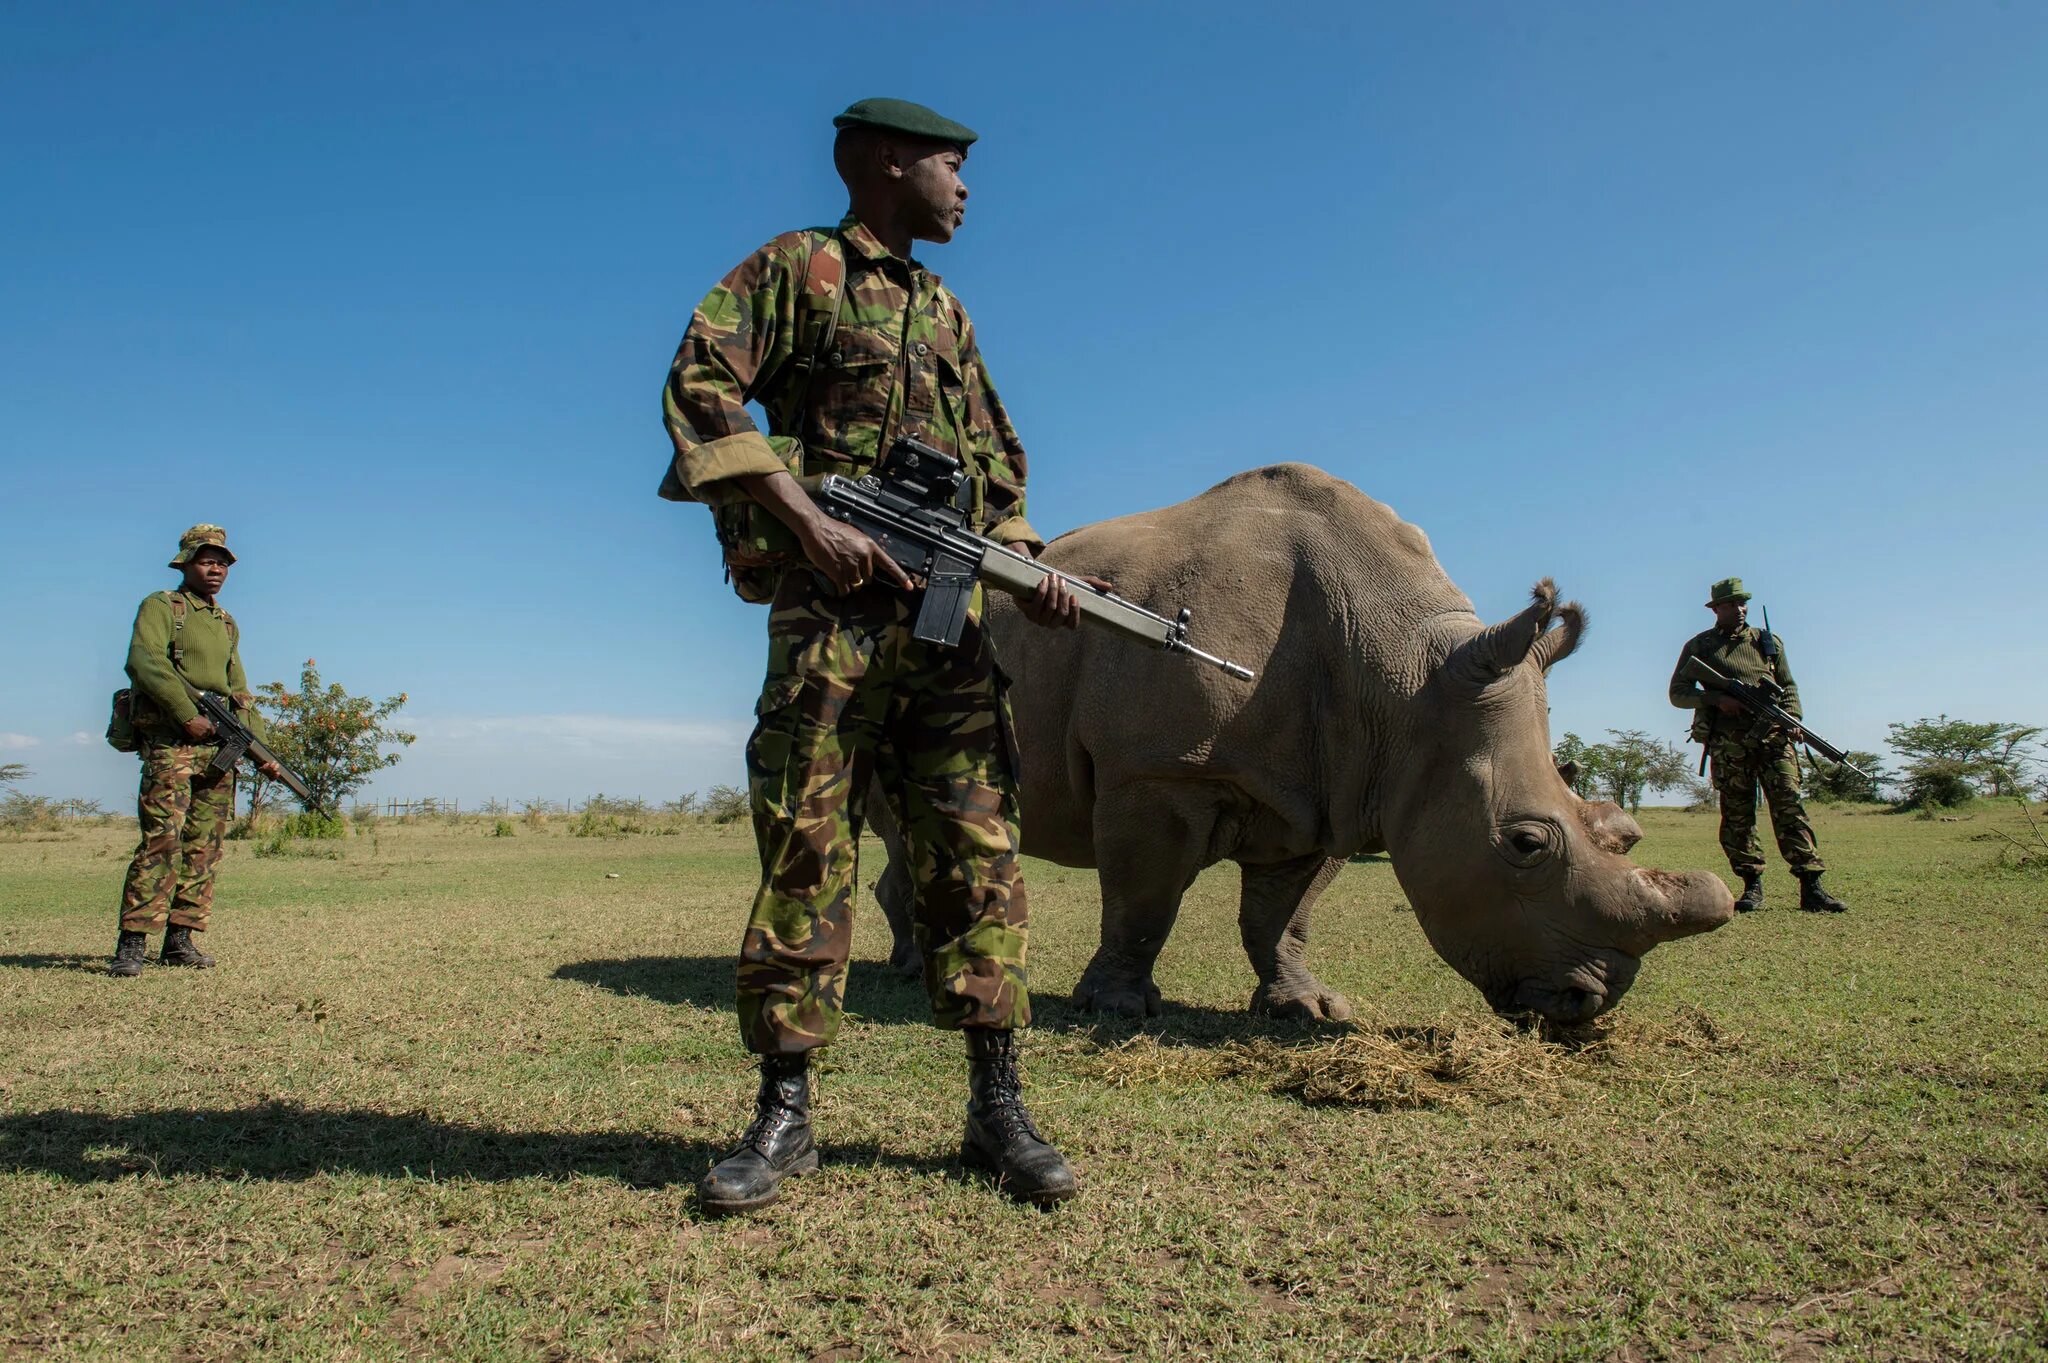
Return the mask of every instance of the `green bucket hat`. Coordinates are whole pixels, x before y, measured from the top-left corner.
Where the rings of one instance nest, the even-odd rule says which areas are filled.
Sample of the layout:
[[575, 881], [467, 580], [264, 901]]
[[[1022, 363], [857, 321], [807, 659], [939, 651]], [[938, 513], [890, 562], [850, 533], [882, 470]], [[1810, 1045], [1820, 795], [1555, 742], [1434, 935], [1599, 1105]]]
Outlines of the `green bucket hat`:
[[855, 102], [833, 120], [833, 126], [838, 129], [859, 126], [871, 127], [955, 145], [964, 150], [978, 140], [978, 133], [921, 105], [903, 100], [887, 98], [869, 98]]
[[174, 568], [183, 568], [200, 549], [211, 547], [220, 550], [231, 564], [236, 561], [236, 556], [227, 549], [225, 531], [221, 526], [209, 524], [200, 524], [191, 527], [181, 535], [177, 554], [170, 560], [168, 566]]
[[1752, 599], [1739, 577], [1731, 577], [1714, 582], [1710, 590], [1710, 598], [1706, 605], [1710, 607], [1724, 602], [1745, 603]]

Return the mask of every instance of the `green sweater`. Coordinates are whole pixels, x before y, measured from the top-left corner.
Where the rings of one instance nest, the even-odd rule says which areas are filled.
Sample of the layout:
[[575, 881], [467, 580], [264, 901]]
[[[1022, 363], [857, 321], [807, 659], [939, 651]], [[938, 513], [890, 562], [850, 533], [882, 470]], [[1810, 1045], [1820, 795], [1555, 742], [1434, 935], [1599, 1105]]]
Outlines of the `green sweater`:
[[[1719, 727], [1720, 717], [1715, 708], [1720, 696], [1684, 675], [1688, 659], [1698, 656], [1724, 675], [1752, 685], [1767, 677], [1775, 680], [1783, 689], [1777, 699], [1780, 706], [1795, 718], [1801, 717], [1800, 696], [1780, 638], [1777, 642], [1775, 665], [1760, 646], [1765, 633], [1759, 628], [1746, 625], [1731, 634], [1710, 628], [1685, 643], [1669, 684], [1669, 699], [1675, 707], [1696, 710], [1692, 738], [1702, 742]], [[1750, 721], [1738, 721], [1731, 724], [1736, 729]]]
[[[198, 709], [180, 682], [180, 674], [196, 688], [231, 697], [242, 697], [250, 690], [234, 635], [230, 632], [227, 613], [201, 596], [180, 589], [177, 593], [155, 592], [142, 601], [134, 621], [126, 669], [135, 689], [152, 703], [156, 713], [167, 717], [174, 729], [198, 714]], [[268, 733], [260, 715], [251, 708], [242, 711], [241, 719], [261, 737]], [[178, 628], [169, 596], [182, 596], [186, 606], [182, 628]]]

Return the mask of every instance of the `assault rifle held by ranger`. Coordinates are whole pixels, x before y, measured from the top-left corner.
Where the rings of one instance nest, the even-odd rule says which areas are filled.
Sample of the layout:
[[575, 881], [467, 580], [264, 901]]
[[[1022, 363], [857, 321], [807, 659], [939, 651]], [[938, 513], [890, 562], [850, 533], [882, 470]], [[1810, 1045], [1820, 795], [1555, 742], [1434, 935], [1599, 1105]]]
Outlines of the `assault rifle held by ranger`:
[[1698, 657], [1689, 657], [1681, 672], [1711, 691], [1727, 695], [1756, 717], [1760, 728], [1782, 730], [1819, 757], [1869, 778], [1869, 773], [1849, 761], [1846, 753], [1808, 730], [1801, 721], [1777, 703], [1776, 696], [1782, 689], [1768, 677], [1753, 685], [1728, 676]]
[[875, 472], [856, 479], [827, 474], [818, 480], [813, 495], [827, 515], [867, 533], [901, 568], [925, 581], [924, 597], [912, 630], [915, 639], [951, 647], [959, 642], [976, 580], [1017, 596], [1029, 596], [1048, 575], [1060, 578], [1073, 593], [1083, 621], [1157, 650], [1183, 654], [1246, 681], [1254, 679], [1252, 670], [1194, 647], [1188, 637], [1190, 611], [1184, 607], [1171, 621], [1126, 599], [1014, 551], [966, 528], [972, 492], [958, 459], [912, 437], [899, 437]]
[[203, 716], [213, 725], [219, 747], [209, 765], [213, 770], [228, 772], [245, 756], [260, 768], [275, 766], [276, 778], [293, 793], [307, 810], [317, 814], [324, 812], [316, 798], [300, 777], [290, 770], [237, 716], [230, 698], [197, 688], [181, 677], [188, 693]]

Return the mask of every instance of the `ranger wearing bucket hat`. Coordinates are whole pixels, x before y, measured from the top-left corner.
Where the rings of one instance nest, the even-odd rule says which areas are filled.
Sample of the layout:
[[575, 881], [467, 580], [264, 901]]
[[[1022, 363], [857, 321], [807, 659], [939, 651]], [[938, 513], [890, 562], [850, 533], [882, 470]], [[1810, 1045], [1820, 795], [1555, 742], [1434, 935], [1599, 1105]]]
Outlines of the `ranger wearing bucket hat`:
[[1746, 913], [1762, 907], [1764, 858], [1756, 834], [1757, 791], [1762, 790], [1782, 857], [1801, 885], [1799, 908], [1806, 911], [1841, 912], [1848, 907], [1822, 887], [1823, 864], [1801, 800], [1799, 764], [1794, 745], [1797, 731], [1757, 728], [1753, 716], [1731, 697], [1703, 687], [1687, 675], [1687, 663], [1698, 657], [1723, 675], [1753, 685], [1768, 678], [1781, 688], [1777, 703], [1796, 719], [1801, 715], [1799, 694], [1780, 638], [1747, 623], [1746, 610], [1751, 597], [1740, 578], [1730, 577], [1713, 583], [1706, 606], [1715, 613], [1715, 625], [1684, 644], [1668, 689], [1672, 705], [1694, 711], [1691, 738], [1705, 745], [1721, 810], [1720, 843], [1743, 887], [1736, 909]]
[[[224, 529], [205, 523], [185, 530], [168, 565], [183, 575], [178, 589], [151, 593], [138, 608], [125, 668], [131, 681], [130, 717], [143, 767], [137, 808], [142, 837], [122, 887], [119, 940], [109, 973], [121, 978], [142, 974], [148, 933], [166, 929], [159, 961], [166, 966], [209, 967], [215, 962], [193, 942], [193, 934], [207, 930], [223, 836], [234, 809], [234, 774], [210, 769], [218, 748], [212, 724], [200, 714], [183, 684], [236, 698], [239, 707], [250, 706], [249, 686], [239, 652], [238, 627], [217, 601], [235, 556], [227, 547]], [[268, 736], [260, 715], [250, 707], [243, 718], [260, 736]]]
[[[876, 97], [855, 102], [835, 118], [834, 162], [851, 204], [837, 224], [781, 234], [732, 269], [695, 310], [664, 387], [664, 420], [673, 448], [660, 495], [711, 506], [732, 587], [746, 600], [770, 603], [768, 670], [746, 759], [763, 876], [741, 942], [737, 1002], [743, 1042], [761, 1064], [755, 1118], [735, 1148], [699, 1184], [700, 1205], [715, 1213], [748, 1211], [776, 1201], [784, 1179], [819, 1166], [810, 1125], [809, 1055], [833, 1041], [842, 1017], [863, 806], [873, 776], [903, 827], [919, 877], [916, 926], [935, 1023], [967, 1032], [970, 1085], [962, 1161], [987, 1172], [1007, 1194], [1042, 1205], [1070, 1196], [1077, 1185], [1063, 1157], [1039, 1134], [1019, 1095], [1015, 1034], [1029, 1023], [1026, 896], [1020, 867], [1017, 786], [1007, 702], [990, 648], [979, 586], [958, 648], [942, 648], [911, 637], [919, 596], [900, 567], [863, 533], [822, 515], [795, 477], [868, 472], [898, 436], [914, 436], [959, 458], [972, 480], [974, 529], [1029, 555], [1044, 545], [1025, 517], [1026, 456], [960, 301], [910, 252], [913, 241], [947, 243], [963, 221], [968, 195], [960, 173], [976, 133], [920, 104]], [[1021, 607], [1037, 624], [1073, 628], [1079, 609], [1054, 576]], [[744, 410], [751, 400], [768, 415], [765, 435]]]

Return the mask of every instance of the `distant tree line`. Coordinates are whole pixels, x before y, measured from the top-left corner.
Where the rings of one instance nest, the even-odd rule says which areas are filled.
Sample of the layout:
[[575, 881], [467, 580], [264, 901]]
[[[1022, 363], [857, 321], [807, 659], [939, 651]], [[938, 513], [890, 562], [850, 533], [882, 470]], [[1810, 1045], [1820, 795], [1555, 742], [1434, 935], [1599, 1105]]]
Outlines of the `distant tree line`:
[[[1847, 763], [1835, 764], [1802, 752], [1803, 789], [1807, 798], [1819, 802], [1892, 802], [1907, 808], [1949, 808], [1977, 797], [2015, 796], [2048, 799], [2048, 775], [2044, 775], [2043, 727], [2009, 722], [1978, 722], [1952, 719], [1946, 715], [1889, 725], [1888, 747], [1898, 756], [1898, 770], [1888, 771], [1879, 753], [1847, 751]], [[1711, 801], [1712, 792], [1684, 750], [1639, 730], [1608, 730], [1608, 742], [1590, 743], [1568, 731], [1552, 752], [1559, 767], [1581, 797], [1607, 799], [1635, 811], [1648, 791], [1677, 792], [1696, 805]]]

